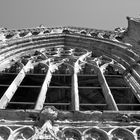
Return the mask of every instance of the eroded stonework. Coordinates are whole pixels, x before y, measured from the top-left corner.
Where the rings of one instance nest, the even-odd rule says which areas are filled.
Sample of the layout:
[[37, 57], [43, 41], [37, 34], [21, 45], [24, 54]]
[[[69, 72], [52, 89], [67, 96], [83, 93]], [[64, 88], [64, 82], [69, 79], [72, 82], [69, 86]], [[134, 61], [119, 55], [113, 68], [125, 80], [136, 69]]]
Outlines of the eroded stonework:
[[[91, 112], [93, 111], [77, 112], [61, 111], [57, 110], [53, 107], [45, 107], [41, 112], [33, 111], [35, 112], [29, 111], [28, 112], [22, 111], [15, 111], [12, 113], [15, 117], [14, 121], [1, 120], [1, 125], [2, 123], [4, 124], [0, 126], [0, 134], [1, 138], [10, 140], [15, 139], [68, 139], [81, 140], [81, 139], [85, 140], [92, 139], [101, 139], [105, 140], [114, 139], [126, 139], [131, 140], [139, 138], [139, 124], [140, 120], [139, 115], [133, 114], [131, 113], [133, 112], [110, 112], [112, 111], [104, 112], [97, 111]], [[3, 113], [2, 117], [9, 115], [12, 111], [3, 111]], [[25, 117], [26, 121], [24, 120], [25, 121], [18, 120], [21, 116]]]
[[[107, 31], [95, 29], [72, 27], [47, 28], [43, 26], [31, 29], [9, 30], [1, 28], [0, 32], [0, 84], [0, 139], [9, 140], [22, 139], [35, 140], [39, 139], [54, 140], [140, 140], [140, 114], [139, 110], [140, 104], [140, 63], [139, 48], [133, 42], [133, 40], [137, 41], [140, 36], [138, 30], [137, 34], [133, 34], [133, 26], [129, 27], [126, 29], [116, 28], [115, 31]], [[139, 29], [139, 22], [138, 25], [134, 27]]]

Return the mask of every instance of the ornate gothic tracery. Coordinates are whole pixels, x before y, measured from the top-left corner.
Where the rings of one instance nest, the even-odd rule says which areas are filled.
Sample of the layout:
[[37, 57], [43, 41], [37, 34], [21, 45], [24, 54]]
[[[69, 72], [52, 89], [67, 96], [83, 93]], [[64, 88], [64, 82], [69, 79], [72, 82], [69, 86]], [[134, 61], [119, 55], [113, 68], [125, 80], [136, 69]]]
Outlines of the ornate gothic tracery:
[[[6, 68], [1, 72], [4, 73], [15, 74], [16, 76], [13, 81], [3, 95], [0, 100], [1, 108], [5, 109], [18, 90], [18, 87], [25, 88], [21, 85], [24, 83], [24, 79], [29, 75], [33, 75], [42, 74], [44, 80], [40, 86], [40, 91], [38, 94], [38, 98], [36, 102], [35, 109], [41, 110], [43, 108], [49, 88], [54, 88], [61, 89], [61, 86], [65, 89], [69, 89], [71, 96], [69, 97], [70, 109], [75, 110], [79, 110], [80, 106], [79, 99], [79, 94], [81, 95], [85, 93], [78, 93], [85, 87], [86, 89], [86, 82], [83, 83], [84, 87], [82, 86], [77, 86], [80, 85], [80, 81], [77, 80], [79, 76], [81, 80], [83, 76], [88, 76], [91, 80], [88, 82], [90, 86], [88, 88], [100, 90], [101, 93], [96, 93], [102, 95], [107, 105], [107, 110], [118, 110], [118, 108], [105, 77], [104, 75], [106, 72], [107, 76], [110, 73], [114, 75], [121, 76], [125, 70], [121, 65], [114, 60], [104, 55], [99, 57], [94, 57], [94, 52], [90, 52], [84, 49], [73, 48], [67, 47], [66, 51], [63, 46], [60, 47], [58, 47], [34, 51], [34, 52], [31, 56], [29, 55], [23, 56], [16, 61], [11, 60], [12, 65], [8, 68]], [[55, 76], [57, 75], [57, 79], [60, 78], [60, 73], [64, 79], [68, 75], [71, 80], [68, 87], [61, 85], [61, 79], [58, 81], [60, 86], [57, 86], [56, 83], [50, 82], [53, 76], [56, 80]], [[97, 88], [94, 84], [94, 81], [92, 81], [93, 76], [98, 82]], [[127, 87], [124, 81], [124, 88]], [[24, 108], [27, 109], [29, 108]]]
[[72, 27], [48, 28], [42, 26], [35, 29], [10, 30], [2, 29], [0, 35], [0, 48], [1, 46], [0, 55], [0, 110], [0, 135], [1, 139], [55, 139], [59, 140], [64, 139], [75, 140], [104, 139], [102, 140], [117, 139], [139, 139], [139, 116], [140, 86], [139, 73], [140, 75], [139, 54], [135, 50], [132, 45], [124, 42], [122, 37], [124, 32], [120, 30], [112, 31], [106, 31], [93, 29]]

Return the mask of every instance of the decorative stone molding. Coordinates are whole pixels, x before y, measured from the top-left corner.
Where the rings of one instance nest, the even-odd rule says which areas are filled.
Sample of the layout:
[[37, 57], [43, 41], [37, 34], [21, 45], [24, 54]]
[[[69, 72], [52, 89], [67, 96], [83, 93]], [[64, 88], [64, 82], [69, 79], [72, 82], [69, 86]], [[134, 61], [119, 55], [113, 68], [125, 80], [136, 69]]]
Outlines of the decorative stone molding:
[[[139, 64], [140, 58], [139, 53], [133, 43], [125, 41], [132, 35], [126, 37], [130, 32], [129, 28], [124, 30], [120, 29], [116, 29], [115, 31], [109, 31], [76, 27], [63, 27], [49, 28], [42, 26], [30, 29], [10, 30], [2, 28], [0, 32], [0, 79], [7, 82], [3, 83], [0, 83], [1, 88], [0, 111], [0, 138], [9, 140], [20, 139], [37, 140], [35, 139], [62, 140], [88, 140], [92, 139], [97, 140], [101, 139], [104, 140], [126, 139], [134, 140], [139, 139], [140, 115], [139, 109], [140, 93], [139, 89], [140, 85], [140, 68]], [[36, 101], [29, 102], [17, 101], [13, 98], [17, 91], [18, 93], [18, 99], [22, 98], [20, 94], [25, 87], [34, 90], [34, 96], [27, 97], [23, 91], [25, 98], [30, 98], [34, 100], [37, 94]], [[59, 89], [68, 94], [59, 100], [60, 96]], [[28, 82], [29, 79], [35, 83], [35, 86], [27, 82], [28, 84], [23, 84], [27, 79]], [[109, 82], [110, 77], [114, 77], [117, 78]], [[60, 81], [63, 76], [65, 76], [65, 80]], [[17, 109], [10, 110], [15, 105]], [[52, 80], [56, 84], [50, 85]], [[124, 101], [118, 101], [123, 97]], [[119, 86], [113, 86], [114, 83]], [[54, 92], [50, 92], [49, 90], [54, 90]], [[48, 95], [51, 98], [49, 103], [49, 100]], [[130, 102], [126, 103], [125, 104], [125, 100]], [[29, 104], [29, 108], [25, 106]], [[125, 86], [123, 79], [126, 83]], [[121, 80], [116, 79], [121, 78]]]

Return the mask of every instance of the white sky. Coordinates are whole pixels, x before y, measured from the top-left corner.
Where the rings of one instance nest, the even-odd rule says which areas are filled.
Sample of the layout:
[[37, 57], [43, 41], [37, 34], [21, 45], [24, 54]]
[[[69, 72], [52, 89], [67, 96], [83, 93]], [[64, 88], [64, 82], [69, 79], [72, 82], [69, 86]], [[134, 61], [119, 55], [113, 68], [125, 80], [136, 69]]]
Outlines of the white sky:
[[105, 29], [112, 30], [117, 27], [127, 27], [127, 23], [126, 16], [139, 17], [140, 17], [140, 0], [0, 0], [0, 26], [2, 26], [12, 29], [10, 28], [18, 29], [23, 28], [34, 27], [38, 26], [42, 24], [47, 27], [71, 26], [90, 27], [88, 28]]

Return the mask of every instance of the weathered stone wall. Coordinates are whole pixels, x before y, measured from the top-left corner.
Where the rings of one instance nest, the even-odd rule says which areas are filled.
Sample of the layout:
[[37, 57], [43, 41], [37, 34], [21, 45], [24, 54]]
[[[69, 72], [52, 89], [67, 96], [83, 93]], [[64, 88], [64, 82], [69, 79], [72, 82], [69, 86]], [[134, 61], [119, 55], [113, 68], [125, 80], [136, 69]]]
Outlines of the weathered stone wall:
[[128, 27], [126, 31], [124, 32], [123, 37], [123, 41], [129, 43], [133, 45], [133, 48], [135, 51], [136, 52], [139, 54], [140, 54], [140, 18], [135, 18], [127, 17], [128, 23]]
[[[67, 112], [63, 111], [59, 111], [54, 108], [46, 108], [40, 111], [30, 110], [17, 110], [13, 111], [5, 110], [0, 110], [0, 134], [1, 138], [10, 140], [19, 138], [20, 139], [61, 139], [77, 140], [96, 139], [102, 139], [106, 140], [113, 139], [126, 139], [131, 140], [138, 139], [139, 134], [140, 120], [139, 111], [135, 112], [130, 112], [122, 111], [124, 112], [114, 111], [107, 112], [93, 111], [69, 111]], [[140, 100], [140, 70], [139, 72], [140, 67], [139, 63], [140, 59], [139, 55], [133, 51], [135, 48], [118, 41], [110, 39], [109, 36], [111, 36], [112, 32], [107, 34], [105, 31], [100, 31], [96, 30], [94, 36], [92, 31], [92, 34], [88, 28], [84, 31], [78, 28], [72, 28], [68, 30], [64, 30], [63, 31], [61, 27], [61, 32], [56, 33], [55, 30], [52, 31], [44, 29], [41, 31], [34, 30], [28, 31], [28, 36], [22, 35], [27, 33], [23, 31], [23, 34], [19, 30], [19, 33], [11, 34], [6, 35], [7, 33], [6, 31], [4, 32], [0, 46], [0, 59], [1, 65], [4, 64], [8, 65], [7, 61], [14, 59], [18, 59], [23, 54], [30, 53], [34, 50], [48, 47], [54, 47], [62, 45], [66, 47], [69, 46], [85, 49], [99, 55], [105, 55], [115, 60], [119, 63], [123, 65], [125, 69], [124, 77], [130, 84], [135, 91], [135, 93]], [[131, 40], [129, 38], [130, 35], [132, 40], [138, 40], [140, 31], [131, 36], [135, 31], [128, 28], [128, 34], [125, 39]], [[131, 26], [134, 27], [133, 23]], [[138, 28], [134, 28], [135, 30]], [[42, 32], [42, 34], [38, 34]]]
[[[139, 112], [114, 112], [110, 111], [106, 112], [94, 111], [88, 111], [82, 112], [78, 111], [72, 112], [74, 111], [59, 111], [52, 107], [46, 107], [48, 108], [44, 108], [41, 112], [37, 111], [26, 110], [14, 111], [7, 110], [7, 111], [2, 110], [0, 111], [1, 115], [0, 128], [0, 138], [11, 140], [20, 139], [29, 139], [36, 140], [34, 139], [63, 140], [67, 139], [72, 140], [84, 140], [93, 139], [97, 140], [100, 139], [107, 140], [111, 140], [120, 138], [121, 139], [134, 140], [139, 139], [140, 129], [140, 121]], [[7, 118], [8, 120], [4, 119], [2, 118]]]

